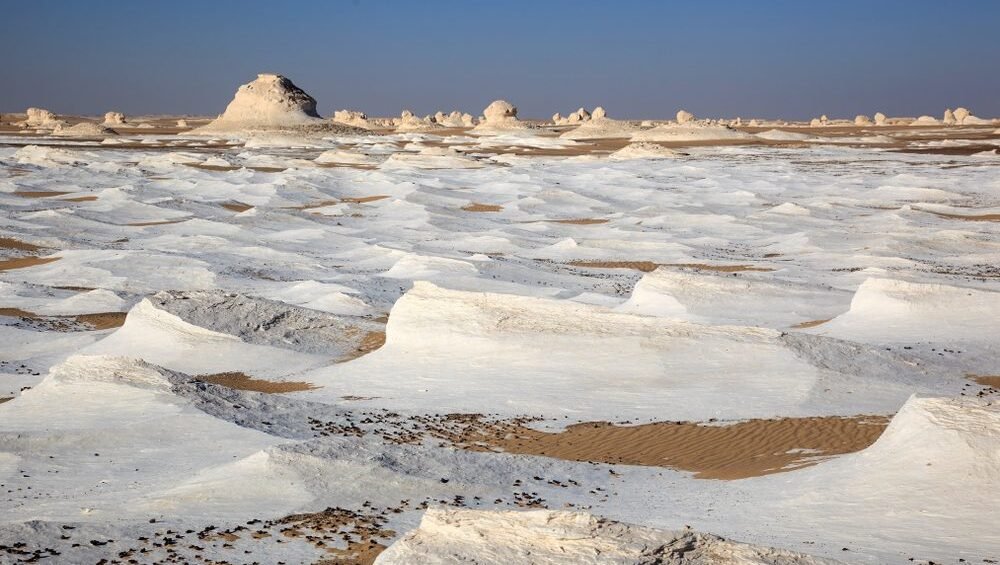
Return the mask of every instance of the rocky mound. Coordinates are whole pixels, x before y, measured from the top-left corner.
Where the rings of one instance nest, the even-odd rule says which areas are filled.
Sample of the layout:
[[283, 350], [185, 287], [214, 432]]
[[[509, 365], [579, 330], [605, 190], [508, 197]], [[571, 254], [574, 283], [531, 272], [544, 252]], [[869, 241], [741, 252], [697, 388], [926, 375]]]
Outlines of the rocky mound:
[[374, 563], [381, 565], [420, 563], [479, 563], [622, 564], [658, 563], [666, 565], [769, 564], [781, 565], [832, 564], [836, 562], [789, 551], [729, 541], [721, 537], [689, 530], [669, 531], [629, 524], [601, 518], [582, 512], [540, 510], [528, 511], [491, 511], [431, 508], [427, 510], [419, 526], [384, 551]]
[[64, 121], [60, 120], [50, 111], [43, 109], [31, 107], [26, 110], [26, 119], [16, 124], [22, 127], [35, 128], [53, 128], [59, 125], [65, 125]]
[[674, 158], [685, 154], [658, 144], [649, 142], [633, 142], [628, 145], [612, 153], [609, 157], [615, 160], [648, 159]]
[[70, 127], [67, 127], [61, 124], [56, 125], [52, 132], [52, 136], [71, 137], [101, 137], [118, 135], [115, 130], [90, 122], [82, 122]]
[[108, 126], [118, 126], [126, 124], [126, 119], [123, 113], [110, 111], [105, 114], [103, 124], [101, 125]]
[[628, 122], [611, 119], [606, 117], [606, 113], [603, 107], [596, 107], [592, 114], [587, 114], [589, 118], [576, 128], [564, 133], [559, 137], [576, 140], [610, 138], [627, 138], [640, 129]]
[[495, 131], [528, 129], [527, 125], [519, 121], [517, 117], [517, 107], [504, 100], [496, 100], [483, 110], [483, 120], [473, 129], [476, 131]]
[[364, 112], [344, 109], [342, 110], [335, 111], [332, 120], [337, 123], [349, 126], [357, 127], [366, 129], [370, 129], [372, 125], [368, 120], [367, 116]]
[[403, 110], [399, 118], [393, 120], [393, 125], [397, 132], [426, 132], [442, 127], [438, 124], [429, 116], [426, 116], [422, 119], [409, 110]]
[[265, 130], [286, 130], [332, 132], [337, 133], [355, 133], [364, 131], [359, 129], [335, 124], [323, 120], [316, 111], [316, 100], [285, 77], [277, 74], [259, 74], [257, 79], [240, 87], [222, 115], [205, 126], [196, 129], [189, 133], [198, 134], [237, 133]]

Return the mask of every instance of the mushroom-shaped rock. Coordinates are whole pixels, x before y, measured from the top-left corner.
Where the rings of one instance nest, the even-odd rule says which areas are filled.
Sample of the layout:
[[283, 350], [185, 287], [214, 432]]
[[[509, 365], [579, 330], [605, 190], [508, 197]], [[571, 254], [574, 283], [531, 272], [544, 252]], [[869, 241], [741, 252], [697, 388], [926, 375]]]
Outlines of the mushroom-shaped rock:
[[881, 112], [876, 112], [874, 115], [874, 121], [875, 125], [881, 126], [886, 124], [887, 117]]
[[684, 124], [692, 121], [696, 118], [693, 114], [682, 109], [677, 112], [676, 116], [676, 120], [678, 124]]

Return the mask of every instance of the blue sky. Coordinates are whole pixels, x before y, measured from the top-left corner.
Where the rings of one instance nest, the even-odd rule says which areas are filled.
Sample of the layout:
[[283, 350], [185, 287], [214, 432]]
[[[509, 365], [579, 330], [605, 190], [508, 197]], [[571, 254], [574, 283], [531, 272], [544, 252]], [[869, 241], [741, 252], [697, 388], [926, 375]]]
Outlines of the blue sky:
[[62, 113], [98, 114], [103, 112], [216, 114], [222, 111], [238, 85], [253, 79], [259, 71], [285, 74], [317, 99], [322, 115], [341, 108], [361, 109], [372, 115], [394, 115], [406, 107], [420, 114], [456, 109], [477, 113], [494, 98], [507, 98], [526, 116], [540, 117], [602, 104], [612, 117], [667, 117], [682, 107], [699, 115], [807, 118], [822, 113], [843, 118], [882, 111], [891, 115], [940, 114], [946, 106], [965, 105], [981, 116], [1000, 116], [1000, 0], [958, 0], [948, 3], [920, 0], [705, 0], [685, 2], [557, 0], [516, 1], [440, 0], [269, 1], [249, 0], [0, 0], [0, 51], [5, 55], [0, 93], [0, 111], [21, 111], [31, 104]]

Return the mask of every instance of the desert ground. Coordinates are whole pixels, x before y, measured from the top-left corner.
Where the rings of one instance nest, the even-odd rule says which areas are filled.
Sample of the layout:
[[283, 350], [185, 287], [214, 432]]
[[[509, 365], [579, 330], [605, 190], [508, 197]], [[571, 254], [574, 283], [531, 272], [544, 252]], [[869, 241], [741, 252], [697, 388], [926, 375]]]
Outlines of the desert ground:
[[262, 75], [242, 86], [221, 116], [62, 116], [38, 108], [0, 116], [0, 563], [11, 563], [996, 563], [1000, 553], [1000, 154], [1000, 122], [958, 108], [930, 117], [703, 118], [673, 108], [647, 120], [618, 120], [600, 107], [542, 119], [519, 118], [515, 105], [497, 100], [476, 115], [459, 111], [377, 118], [349, 110], [320, 118], [314, 100], [284, 76]]

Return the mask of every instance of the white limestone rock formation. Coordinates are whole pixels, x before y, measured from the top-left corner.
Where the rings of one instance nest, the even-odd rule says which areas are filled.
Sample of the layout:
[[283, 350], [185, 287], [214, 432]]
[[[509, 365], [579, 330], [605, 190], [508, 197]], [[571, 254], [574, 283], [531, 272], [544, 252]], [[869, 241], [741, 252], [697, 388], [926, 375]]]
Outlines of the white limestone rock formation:
[[102, 137], [118, 135], [117, 132], [102, 125], [90, 122], [82, 122], [72, 126], [67, 126], [63, 124], [57, 124], [52, 131], [52, 136], [67, 137]]
[[640, 129], [626, 121], [621, 121], [608, 118], [603, 107], [596, 107], [589, 120], [583, 122], [576, 128], [564, 133], [559, 137], [573, 140], [619, 138], [629, 138]]
[[648, 563], [667, 565], [832, 565], [835, 561], [785, 550], [730, 541], [715, 535], [701, 533], [689, 529], [670, 531], [620, 522], [581, 512], [542, 510], [483, 510], [430, 508], [425, 513], [419, 525], [385, 550], [375, 561], [376, 565], [397, 565], [419, 563], [473, 563], [482, 564], [543, 563], [555, 565], [584, 564], [605, 564], [618, 565]]
[[693, 142], [714, 141], [728, 141], [749, 140], [755, 137], [749, 134], [724, 125], [693, 122], [683, 124], [669, 123], [660, 125], [651, 129], [638, 131], [631, 136], [631, 141]]
[[124, 114], [119, 112], [109, 111], [104, 115], [104, 119], [102, 125], [108, 127], [125, 125], [127, 122]]
[[609, 158], [613, 160], [654, 159], [675, 158], [686, 154], [651, 142], [633, 142], [628, 145], [612, 153]]
[[421, 118], [417, 116], [410, 110], [402, 110], [400, 118], [393, 120], [393, 124], [397, 132], [425, 132], [440, 128], [441, 126], [433, 121], [430, 117]]
[[881, 126], [886, 125], [886, 121], [887, 119], [886, 115], [881, 112], [876, 112], [874, 115], [874, 122], [876, 126]]
[[956, 122], [960, 124], [963, 124], [966, 118], [970, 115], [970, 111], [963, 107], [959, 107], [954, 110], [952, 114]]
[[939, 121], [935, 118], [931, 116], [927, 115], [922, 115], [915, 119], [910, 125], [916, 126], [935, 125], [939, 125]]
[[345, 125], [367, 129], [371, 129], [371, 125], [368, 120], [367, 116], [364, 112], [352, 110], [342, 109], [334, 112], [332, 120], [337, 123]]
[[529, 129], [527, 125], [519, 121], [517, 117], [517, 107], [504, 100], [494, 100], [483, 112], [483, 117], [473, 130], [477, 132], [500, 132], [512, 130], [518, 130]]
[[328, 133], [360, 133], [364, 130], [323, 120], [316, 111], [316, 100], [284, 76], [273, 74], [260, 74], [255, 80], [240, 87], [222, 115], [205, 126], [192, 130], [192, 134], [212, 135], [219, 134], [249, 134], [262, 131], [280, 131], [306, 134], [323, 132]]
[[181, 128], [188, 128], [189, 126], [187, 120], [183, 119], [179, 119], [176, 123], [176, 127]]
[[468, 114], [464, 114], [459, 111], [453, 111], [447, 115], [440, 111], [435, 114], [434, 119], [435, 122], [445, 127], [454, 128], [470, 127], [472, 120], [472, 116]]
[[857, 115], [854, 120], [854, 124], [857, 126], [869, 126], [873, 124], [872, 120], [868, 116], [864, 115]]
[[685, 124], [691, 122], [695, 120], [695, 116], [693, 114], [682, 109], [677, 112], [676, 116], [676, 120], [678, 124]]
[[47, 129], [54, 128], [59, 125], [65, 125], [64, 121], [59, 119], [50, 111], [43, 109], [31, 107], [26, 110], [26, 119], [16, 124], [22, 127], [33, 128], [40, 128]]
[[957, 123], [955, 115], [951, 109], [946, 109], [943, 116], [942, 123], [949, 125], [954, 125]]

